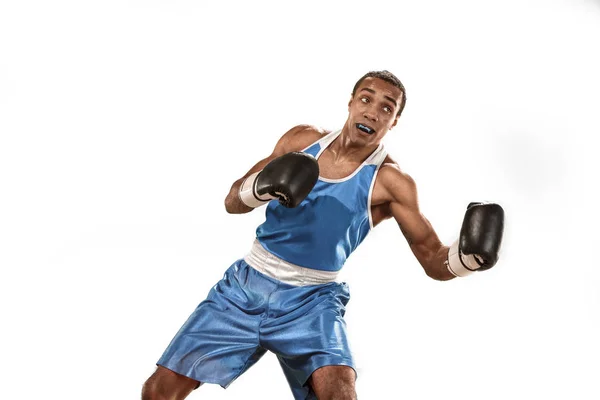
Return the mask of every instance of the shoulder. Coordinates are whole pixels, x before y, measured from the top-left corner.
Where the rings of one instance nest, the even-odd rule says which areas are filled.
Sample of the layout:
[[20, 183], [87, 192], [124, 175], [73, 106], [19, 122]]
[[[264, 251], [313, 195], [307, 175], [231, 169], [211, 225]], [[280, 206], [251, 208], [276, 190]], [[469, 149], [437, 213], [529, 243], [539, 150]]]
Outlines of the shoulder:
[[281, 138], [277, 144], [276, 151], [283, 153], [286, 153], [296, 151], [301, 151], [332, 131], [327, 130], [311, 125], [297, 125], [286, 132]]
[[289, 140], [294, 141], [307, 141], [312, 139], [317, 140], [331, 132], [330, 130], [326, 130], [312, 125], [298, 125], [290, 129], [284, 136]]
[[416, 184], [413, 178], [407, 173], [400, 168], [399, 164], [388, 155], [381, 165], [377, 178], [376, 184], [382, 188], [387, 193], [389, 201], [395, 202], [410, 203], [416, 200]]
[[415, 186], [414, 179], [406, 172], [402, 170], [397, 162], [388, 154], [381, 165], [380, 170], [378, 174], [378, 180], [387, 186], [392, 185], [397, 185], [405, 187], [410, 187]]

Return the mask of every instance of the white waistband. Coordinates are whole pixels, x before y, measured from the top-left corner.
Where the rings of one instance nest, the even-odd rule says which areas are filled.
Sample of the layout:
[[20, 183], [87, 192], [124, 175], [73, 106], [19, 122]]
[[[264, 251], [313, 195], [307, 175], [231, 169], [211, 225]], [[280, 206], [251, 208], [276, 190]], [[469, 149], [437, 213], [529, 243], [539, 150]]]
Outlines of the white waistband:
[[302, 267], [296, 265], [283, 260], [264, 249], [258, 240], [255, 240], [251, 249], [250, 253], [243, 258], [250, 266], [262, 273], [270, 277], [291, 285], [300, 286], [314, 285], [335, 282], [338, 274], [338, 271], [325, 271]]

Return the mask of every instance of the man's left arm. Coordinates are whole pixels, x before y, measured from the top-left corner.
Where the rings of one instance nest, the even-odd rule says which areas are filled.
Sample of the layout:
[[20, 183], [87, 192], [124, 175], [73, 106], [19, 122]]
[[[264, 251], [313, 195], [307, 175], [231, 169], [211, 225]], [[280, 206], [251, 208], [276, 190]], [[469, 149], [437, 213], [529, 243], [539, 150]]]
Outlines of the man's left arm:
[[502, 237], [504, 216], [502, 208], [496, 204], [471, 203], [466, 212], [459, 238], [452, 246], [446, 246], [442, 244], [431, 224], [422, 214], [419, 208], [416, 185], [412, 178], [393, 165], [382, 169], [380, 173], [381, 183], [389, 198], [389, 207], [391, 214], [399, 225], [413, 253], [425, 271], [427, 275], [434, 279], [443, 281], [452, 279], [458, 276], [466, 276], [475, 271], [489, 269], [496, 263]]

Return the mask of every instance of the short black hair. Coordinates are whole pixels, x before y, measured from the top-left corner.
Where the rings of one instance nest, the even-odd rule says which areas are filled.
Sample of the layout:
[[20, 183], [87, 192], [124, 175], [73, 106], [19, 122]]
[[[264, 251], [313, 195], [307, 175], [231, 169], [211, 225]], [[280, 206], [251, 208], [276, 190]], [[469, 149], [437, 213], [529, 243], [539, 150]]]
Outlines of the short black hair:
[[392, 73], [386, 70], [381, 71], [371, 71], [367, 73], [358, 80], [355, 85], [352, 91], [352, 97], [354, 97], [357, 89], [365, 78], [371, 77], [383, 80], [391, 84], [400, 89], [402, 93], [402, 97], [397, 115], [398, 117], [404, 109], [406, 102], [406, 91], [404, 86], [400, 80]]

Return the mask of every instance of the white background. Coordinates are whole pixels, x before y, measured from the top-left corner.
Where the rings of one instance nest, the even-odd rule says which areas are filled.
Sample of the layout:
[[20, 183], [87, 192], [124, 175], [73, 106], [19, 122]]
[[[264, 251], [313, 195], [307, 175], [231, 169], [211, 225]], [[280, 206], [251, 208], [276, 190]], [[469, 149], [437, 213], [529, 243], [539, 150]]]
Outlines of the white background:
[[[507, 219], [501, 259], [496, 268], [465, 279], [437, 283], [424, 275], [394, 221], [377, 227], [347, 263], [341, 277], [352, 287], [346, 318], [359, 373], [357, 392], [362, 399], [600, 399], [600, 267], [597, 256], [598, 200], [598, 135], [600, 131], [600, 1], [578, 0], [303, 2], [299, 3], [168, 1], [6, 1], [0, 4], [0, 277], [2, 398], [13, 399], [138, 399], [141, 387], [173, 335], [230, 264], [247, 252], [265, 210], [243, 215], [227, 215], [222, 204], [231, 184], [258, 160], [268, 155], [281, 133], [302, 122], [334, 130], [344, 124], [352, 85], [368, 70], [389, 69], [407, 86], [408, 103], [399, 124], [384, 140], [387, 149], [418, 184], [422, 210], [446, 245], [456, 239], [467, 203], [485, 199], [503, 204]], [[269, 354], [228, 389], [206, 384], [190, 398], [233, 399], [246, 398], [283, 399], [292, 397], [274, 356]]]

